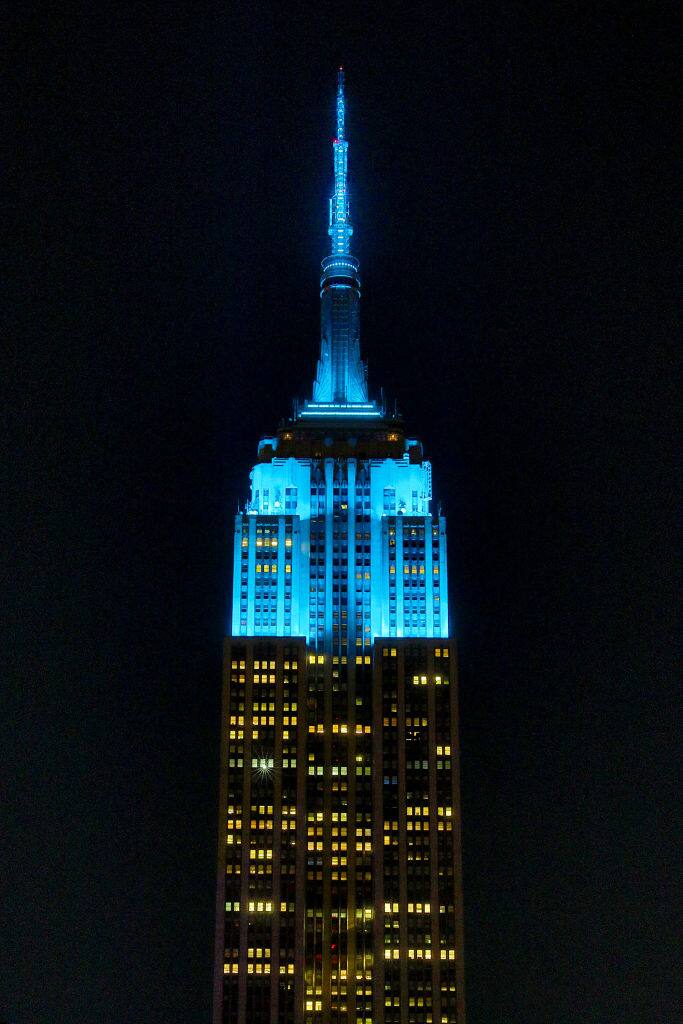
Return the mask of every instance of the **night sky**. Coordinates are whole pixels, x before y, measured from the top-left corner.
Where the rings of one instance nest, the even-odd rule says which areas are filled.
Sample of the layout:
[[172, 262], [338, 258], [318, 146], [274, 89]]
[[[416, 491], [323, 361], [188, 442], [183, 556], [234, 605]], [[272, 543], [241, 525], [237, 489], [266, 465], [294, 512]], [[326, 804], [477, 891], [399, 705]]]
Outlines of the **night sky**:
[[673, 181], [667, 125], [673, 104], [671, 35], [649, 4], [633, 16], [620, 4], [490, 4], [426, 5], [312, 5], [85, 5], [69, 16], [58, 8], [13, 22], [5, 41], [12, 75], [4, 84], [5, 218], [10, 230], [1, 273], [10, 402], [3, 402], [2, 873], [0, 1020], [12, 1024], [209, 1024], [213, 948], [221, 649], [227, 618], [233, 513], [245, 493], [257, 444], [311, 387], [319, 339], [318, 268], [326, 249], [336, 66], [347, 68], [351, 203], [363, 281], [362, 344], [374, 393], [383, 387], [432, 461], [435, 493], [448, 517], [452, 626], [460, 647], [466, 959], [468, 1024], [674, 1024], [677, 920], [675, 894], [674, 460]]

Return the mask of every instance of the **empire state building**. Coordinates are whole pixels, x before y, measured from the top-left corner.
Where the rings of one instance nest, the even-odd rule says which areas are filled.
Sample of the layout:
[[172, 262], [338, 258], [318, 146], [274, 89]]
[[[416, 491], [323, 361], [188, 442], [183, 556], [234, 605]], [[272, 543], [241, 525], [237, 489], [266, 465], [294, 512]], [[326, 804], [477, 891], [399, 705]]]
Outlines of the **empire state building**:
[[358, 261], [352, 254], [343, 70], [339, 70], [336, 100], [336, 136], [333, 141], [334, 188], [329, 207], [330, 250], [320, 266], [321, 340], [316, 376], [308, 398], [295, 406], [292, 418], [259, 443], [247, 500], [235, 521], [231, 628], [225, 643], [221, 748], [214, 1024], [464, 1024], [463, 946], [456, 651], [449, 630], [445, 517], [432, 511], [432, 471], [419, 440], [405, 434], [403, 422], [370, 395], [360, 344], [361, 281]]

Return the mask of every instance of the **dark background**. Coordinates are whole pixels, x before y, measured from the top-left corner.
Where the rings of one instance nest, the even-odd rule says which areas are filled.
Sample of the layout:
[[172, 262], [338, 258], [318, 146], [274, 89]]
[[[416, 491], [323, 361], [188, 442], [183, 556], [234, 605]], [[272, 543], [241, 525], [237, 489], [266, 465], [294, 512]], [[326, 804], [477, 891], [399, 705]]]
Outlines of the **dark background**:
[[311, 386], [318, 342], [317, 266], [325, 251], [336, 65], [347, 66], [352, 210], [364, 284], [362, 344], [374, 390], [384, 386], [433, 460], [435, 489], [449, 520], [452, 627], [460, 644], [467, 987], [470, 1024], [673, 1024], [676, 920], [673, 621], [673, 400], [675, 325], [672, 269], [673, 178], [668, 168], [673, 61], [671, 34], [647, 3], [637, 15], [616, 4], [315, 5], [142, 5], [24, 11], [6, 35], [7, 185], [3, 207], [16, 246], [4, 247], [5, 330], [10, 354], [2, 490], [5, 515], [2, 716], [4, 851], [0, 1016], [11, 1024], [208, 1024], [212, 967], [221, 641], [226, 630], [232, 515], [245, 493], [257, 443]]

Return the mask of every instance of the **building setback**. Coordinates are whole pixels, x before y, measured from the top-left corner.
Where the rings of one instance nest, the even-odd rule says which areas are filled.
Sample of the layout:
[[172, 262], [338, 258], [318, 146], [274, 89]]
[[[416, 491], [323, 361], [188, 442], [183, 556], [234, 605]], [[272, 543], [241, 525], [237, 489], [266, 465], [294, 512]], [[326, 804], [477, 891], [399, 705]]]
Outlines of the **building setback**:
[[431, 470], [418, 440], [406, 437], [401, 419], [369, 396], [359, 339], [360, 278], [358, 261], [351, 255], [343, 72], [340, 68], [336, 103], [337, 131], [333, 144], [335, 188], [330, 203], [331, 254], [323, 260], [321, 278], [321, 351], [311, 397], [295, 408], [293, 418], [259, 444], [249, 500], [235, 522], [232, 626], [225, 646], [222, 721], [214, 1024], [465, 1024], [464, 1002], [456, 650], [449, 636], [445, 518], [431, 513]]

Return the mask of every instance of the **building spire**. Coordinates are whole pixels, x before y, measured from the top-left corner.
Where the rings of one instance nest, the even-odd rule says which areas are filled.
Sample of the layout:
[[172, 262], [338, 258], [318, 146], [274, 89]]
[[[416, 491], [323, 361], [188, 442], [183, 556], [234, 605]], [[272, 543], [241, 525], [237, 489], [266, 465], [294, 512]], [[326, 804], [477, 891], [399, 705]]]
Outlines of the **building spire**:
[[331, 255], [350, 255], [350, 237], [353, 232], [349, 215], [349, 203], [347, 183], [348, 157], [348, 143], [345, 139], [345, 115], [344, 70], [340, 67], [338, 73], [338, 79], [336, 105], [336, 135], [333, 141], [333, 157], [335, 190], [330, 202], [329, 234], [332, 240]]
[[337, 105], [337, 139], [343, 142], [344, 138], [345, 97], [344, 96], [344, 71], [341, 65], [338, 72]]
[[368, 401], [367, 374], [360, 353], [360, 285], [359, 264], [350, 251], [350, 239], [353, 232], [350, 217], [347, 178], [349, 144], [345, 137], [345, 108], [344, 71], [341, 66], [338, 71], [336, 101], [336, 134], [332, 142], [333, 150], [334, 190], [329, 202], [329, 232], [331, 243], [329, 255], [321, 263], [321, 349], [313, 391], [313, 401], [308, 403], [301, 415], [345, 415], [378, 416], [380, 412], [375, 403]]

